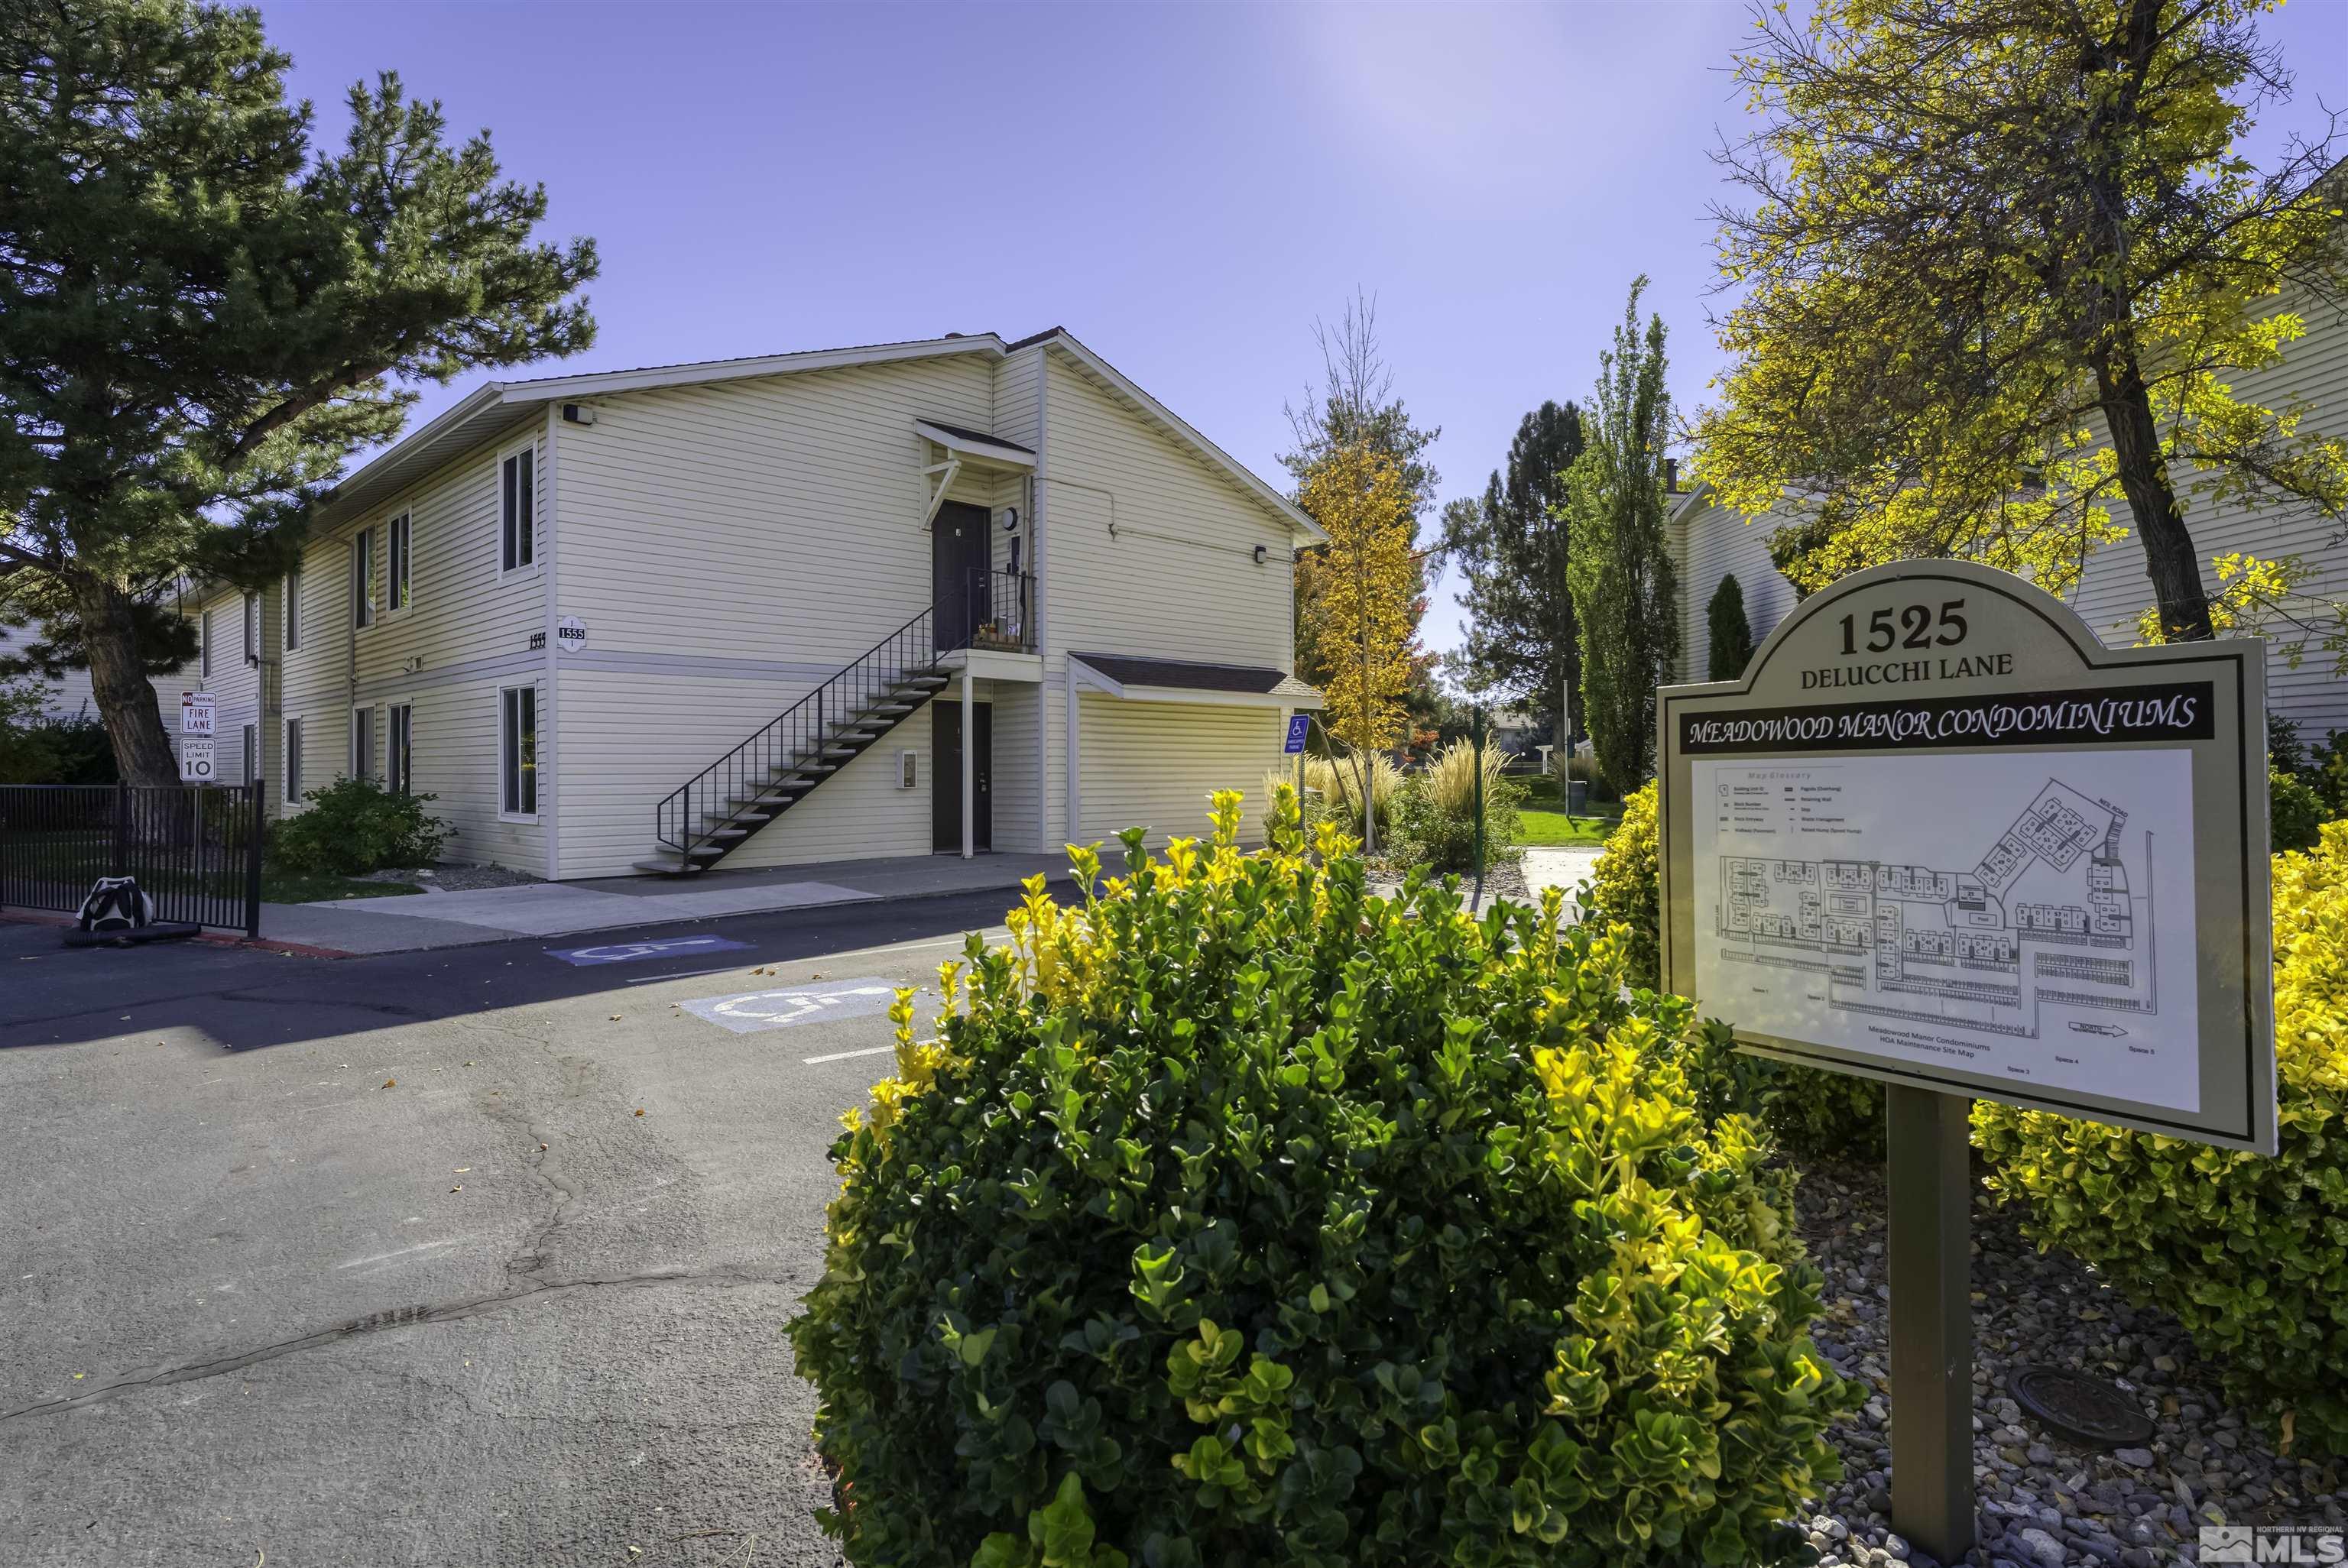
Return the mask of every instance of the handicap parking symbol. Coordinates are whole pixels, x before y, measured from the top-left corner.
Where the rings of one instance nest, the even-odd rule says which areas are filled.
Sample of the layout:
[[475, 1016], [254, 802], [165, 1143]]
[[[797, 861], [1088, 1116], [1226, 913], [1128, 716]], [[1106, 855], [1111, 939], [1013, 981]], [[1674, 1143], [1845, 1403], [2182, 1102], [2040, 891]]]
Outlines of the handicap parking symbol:
[[685, 1011], [734, 1032], [747, 1033], [886, 1013], [899, 985], [886, 979], [869, 978], [799, 985], [684, 1002]]

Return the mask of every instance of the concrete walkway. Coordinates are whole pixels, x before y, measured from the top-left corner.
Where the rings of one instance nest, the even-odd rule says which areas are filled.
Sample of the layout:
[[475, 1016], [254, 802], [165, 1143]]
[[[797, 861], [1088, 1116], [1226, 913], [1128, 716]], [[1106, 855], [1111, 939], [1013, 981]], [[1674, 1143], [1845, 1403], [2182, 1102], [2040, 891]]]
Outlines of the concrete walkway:
[[1560, 887], [1565, 895], [1564, 920], [1570, 925], [1579, 917], [1574, 895], [1580, 884], [1591, 876], [1602, 850], [1597, 846], [1572, 845], [1569, 846], [1528, 846], [1523, 853], [1522, 868], [1529, 895], [1537, 901], [1544, 888], [1553, 886]]
[[1008, 906], [1022, 880], [1040, 873], [1057, 880], [1069, 875], [1066, 856], [1004, 854], [972, 858], [941, 856], [845, 861], [757, 870], [712, 870], [689, 879], [639, 876], [263, 907], [263, 938], [347, 954], [369, 954], [472, 945], [524, 937], [558, 937], [735, 915], [1002, 889]]

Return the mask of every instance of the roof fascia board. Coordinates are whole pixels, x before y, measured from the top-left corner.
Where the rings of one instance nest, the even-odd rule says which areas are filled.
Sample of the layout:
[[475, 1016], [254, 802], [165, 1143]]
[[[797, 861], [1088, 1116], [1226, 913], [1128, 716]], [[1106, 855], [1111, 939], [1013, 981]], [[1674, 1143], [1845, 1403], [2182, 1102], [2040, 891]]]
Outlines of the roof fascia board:
[[1033, 469], [1035, 466], [1035, 457], [1031, 454], [999, 443], [980, 441], [950, 433], [924, 420], [915, 418], [916, 430], [925, 439], [946, 449], [949, 453], [964, 455], [1022, 469]]
[[1289, 523], [1292, 530], [1313, 543], [1328, 543], [1328, 535], [1295, 505], [1064, 330], [1046, 339], [1040, 347], [1058, 350], [1118, 392], [1231, 479], [1256, 500]]
[[506, 384], [502, 400], [510, 403], [547, 402], [557, 398], [593, 395], [974, 353], [999, 357], [1004, 353], [1002, 342], [994, 333], [861, 348], [828, 350], [710, 362], [688, 366], [592, 374]]

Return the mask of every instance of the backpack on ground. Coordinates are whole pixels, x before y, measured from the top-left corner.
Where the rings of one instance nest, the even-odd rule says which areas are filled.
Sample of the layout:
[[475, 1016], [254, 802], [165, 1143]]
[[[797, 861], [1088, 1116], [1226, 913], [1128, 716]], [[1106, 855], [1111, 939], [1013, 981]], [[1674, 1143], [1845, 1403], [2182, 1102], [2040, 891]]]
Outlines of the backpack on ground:
[[140, 930], [154, 923], [154, 900], [139, 887], [135, 877], [100, 877], [79, 910], [78, 929], [84, 932], [103, 934]]

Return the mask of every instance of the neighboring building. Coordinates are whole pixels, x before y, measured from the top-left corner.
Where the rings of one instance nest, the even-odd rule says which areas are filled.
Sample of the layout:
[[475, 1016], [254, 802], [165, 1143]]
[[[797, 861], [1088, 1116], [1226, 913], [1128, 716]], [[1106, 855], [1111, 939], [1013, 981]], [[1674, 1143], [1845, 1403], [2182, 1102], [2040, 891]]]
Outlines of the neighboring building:
[[1321, 699], [1292, 676], [1293, 551], [1324, 537], [1286, 499], [1062, 330], [1011, 343], [991, 334], [482, 385], [355, 472], [317, 516], [300, 570], [252, 604], [225, 590], [190, 603], [207, 630], [210, 671], [157, 682], [176, 733], [177, 692], [198, 677], [218, 698], [221, 772], [236, 780], [246, 731], [280, 812], [342, 773], [366, 773], [421, 793], [458, 828], [448, 854], [564, 879], [711, 864], [763, 866], [963, 848], [1051, 849], [1146, 825], [1155, 840], [1203, 832], [1210, 789], [1254, 786], [1280, 753], [1286, 713]]
[[[1769, 515], [1747, 524], [1738, 513], [1715, 505], [1708, 487], [1700, 484], [1673, 499], [1668, 526], [1682, 592], [1683, 680], [1704, 680], [1708, 655], [1704, 610], [1724, 572], [1738, 576], [1756, 643], [1765, 639], [1795, 604], [1794, 588], [1770, 565], [1768, 536], [1789, 518]], [[2315, 571], [2306, 591], [2334, 600], [2348, 600], [2348, 534], [2310, 508], [2273, 506], [2252, 511], [2199, 494], [2190, 466], [2178, 466], [2178, 479], [2188, 506], [2187, 522], [2209, 587], [2217, 589], [2211, 559], [2236, 551], [2268, 559], [2296, 556]], [[2308, 313], [2308, 330], [2272, 367], [2237, 375], [2231, 384], [2239, 396], [2269, 405], [2296, 395], [2310, 404], [2307, 429], [2348, 436], [2348, 316], [2327, 308]], [[2113, 498], [2113, 519], [2130, 533], [2092, 553], [2069, 601], [2108, 646], [2135, 644], [2137, 617], [2155, 599], [2125, 498]], [[2348, 682], [2334, 671], [2333, 657], [2312, 649], [2294, 670], [2281, 641], [2268, 661], [2269, 711], [2297, 724], [2303, 737], [2313, 741], [2348, 726]]]

